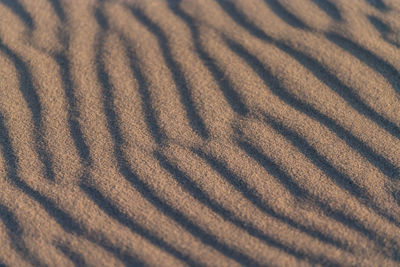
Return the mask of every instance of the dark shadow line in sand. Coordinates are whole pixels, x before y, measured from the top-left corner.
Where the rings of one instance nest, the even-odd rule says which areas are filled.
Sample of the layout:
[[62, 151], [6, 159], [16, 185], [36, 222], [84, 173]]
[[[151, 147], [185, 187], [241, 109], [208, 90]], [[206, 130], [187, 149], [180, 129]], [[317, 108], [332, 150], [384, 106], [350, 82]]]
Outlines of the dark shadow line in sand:
[[265, 33], [265, 32], [255, 25], [232, 4], [228, 2], [224, 1], [219, 4], [231, 18], [254, 36], [275, 46], [288, 54], [310, 71], [319, 79], [329, 87], [336, 92], [350, 105], [361, 113], [367, 116], [393, 136], [399, 139], [400, 137], [400, 127], [389, 120], [385, 118], [363, 102], [359, 96], [354, 91], [354, 90], [344, 85], [336, 76], [332, 74], [323, 66], [314, 59], [301, 52], [296, 50], [285, 44], [274, 39]]
[[304, 198], [308, 193], [302, 188], [288, 175], [270, 158], [262, 153], [257, 149], [249, 143], [245, 142], [240, 142], [239, 146], [249, 155], [259, 163], [264, 169], [275, 177], [279, 183], [283, 185], [291, 194], [297, 198]]
[[302, 137], [297, 133], [289, 129], [281, 123], [277, 121], [270, 116], [264, 112], [265, 122], [292, 144], [294, 146], [305, 156], [312, 161], [314, 165], [324, 172], [328, 177], [332, 177], [335, 183], [336, 183], [345, 190], [352, 193], [360, 199], [362, 203], [373, 208], [378, 214], [384, 217], [393, 223], [397, 226], [400, 226], [400, 223], [391, 215], [384, 212], [375, 204], [370, 202], [370, 196], [368, 196], [367, 192], [363, 189], [356, 183], [347, 175], [341, 172], [330, 163], [326, 157], [322, 156], [316, 149], [309, 144], [307, 140]]
[[[83, 133], [81, 129], [80, 124], [78, 121], [79, 114], [79, 110], [77, 106], [77, 102], [74, 91], [75, 91], [75, 87], [73, 83], [70, 68], [70, 61], [64, 52], [54, 55], [56, 61], [59, 65], [64, 88], [69, 106], [68, 121], [70, 129], [70, 132], [81, 159], [86, 166], [90, 166], [92, 164], [92, 160], [89, 147], [84, 140]], [[139, 260], [128, 253], [113, 245], [104, 237], [99, 237], [102, 235], [94, 234], [85, 234], [85, 238], [89, 241], [98, 245], [121, 260], [126, 266], [144, 266], [144, 263]], [[64, 12], [58, 0], [50, 0], [55, 7], [54, 8], [57, 12], [58, 16], [62, 22], [65, 20]], [[65, 49], [67, 49], [69, 44], [68, 36], [63, 36]], [[100, 12], [98, 12], [96, 18], [102, 20], [104, 25], [105, 19]], [[72, 260], [76, 258], [73, 254], [70, 258]], [[92, 197], [91, 199], [96, 203], [97, 203]], [[64, 253], [69, 251], [63, 251]], [[66, 35], [63, 31], [64, 35]]]
[[391, 27], [387, 24], [385, 23], [377, 17], [372, 15], [367, 15], [367, 18], [377, 31], [381, 33], [383, 35], [388, 34], [386, 33], [391, 33], [392, 31]]
[[389, 34], [393, 34], [394, 32], [390, 25], [387, 24], [377, 17], [372, 15], [368, 15], [367, 17], [370, 22], [374, 27], [380, 34], [382, 39], [388, 43], [398, 48], [400, 48], [400, 41], [391, 40], [388, 36]]
[[95, 187], [89, 186], [85, 184], [81, 184], [81, 188], [94, 203], [109, 216], [117, 221], [121, 224], [126, 226], [133, 232], [137, 233], [152, 243], [168, 253], [192, 266], [198, 266], [199, 264], [194, 260], [177, 250], [169, 244], [164, 241], [160, 238], [154, 235], [146, 229], [141, 226], [141, 225], [136, 223], [125, 214], [112, 204], [112, 201], [104, 197]]
[[348, 176], [342, 173], [337, 169], [323, 156], [313, 147], [308, 143], [308, 141], [295, 132], [287, 128], [282, 124], [266, 114], [264, 114], [265, 118], [266, 118], [265, 122], [292, 144], [295, 147], [316, 166], [321, 170], [329, 177], [340, 187], [344, 190], [349, 192], [354, 195], [358, 198], [362, 200], [363, 203], [367, 201], [368, 197], [364, 189], [363, 189], [355, 182]]
[[23, 60], [0, 40], [0, 51], [4, 53], [13, 63], [17, 72], [18, 76], [19, 84], [19, 88], [26, 102], [31, 113], [34, 125], [33, 133], [35, 140], [35, 147], [40, 160], [44, 164], [45, 177], [51, 181], [55, 181], [55, 174], [53, 168], [53, 161], [50, 154], [47, 150], [45, 141], [43, 137], [42, 110], [40, 100], [33, 83], [32, 76], [30, 72], [28, 67]]
[[35, 28], [35, 24], [32, 18], [32, 17], [22, 4], [18, 1], [20, 0], [0, 0], [0, 3], [2, 3], [10, 9], [14, 14], [20, 18], [20, 19], [29, 29], [31, 31]]
[[75, 266], [80, 267], [87, 266], [87, 264], [83, 256], [80, 254], [72, 250], [71, 249], [71, 248], [66, 245], [62, 244], [58, 244], [57, 243], [56, 248], [64, 254], [74, 265]]
[[177, 63], [171, 53], [169, 41], [166, 35], [160, 27], [156, 24], [139, 9], [131, 8], [131, 12], [138, 21], [145, 26], [147, 30], [155, 36], [161, 49], [163, 57], [167, 66], [171, 73], [177, 89], [180, 95], [181, 101], [184, 107], [192, 129], [196, 131], [202, 138], [207, 138], [209, 134], [205, 124], [203, 120], [199, 114], [192, 97], [191, 93], [192, 89], [188, 87], [188, 83], [180, 66], [178, 62]]
[[[349, 39], [343, 36], [339, 35], [335, 33], [325, 33], [326, 38], [335, 44], [348, 52], [363, 62], [375, 71], [381, 74], [389, 82], [396, 92], [400, 94], [400, 74], [398, 70], [392, 65], [379, 57], [372, 52]], [[398, 133], [397, 139], [400, 138]]]
[[152, 106], [151, 96], [147, 80], [145, 75], [140, 67], [139, 68], [140, 62], [137, 56], [134, 48], [130, 45], [128, 40], [122, 37], [126, 50], [127, 56], [129, 60], [130, 68], [134, 77], [138, 83], [138, 91], [140, 95], [146, 124], [148, 129], [155, 141], [159, 145], [163, 144], [167, 137], [164, 131], [159, 125], [156, 113]]
[[[209, 165], [213, 169], [218, 173], [228, 182], [254, 205], [265, 213], [290, 226], [303, 232], [312, 237], [335, 246], [339, 248], [351, 251], [348, 247], [339, 240], [335, 240], [325, 234], [300, 224], [287, 216], [279, 214], [271, 207], [270, 207], [260, 199], [256, 192], [250, 188], [248, 186], [241, 177], [239, 177], [234, 173], [223, 163], [212, 156], [199, 151], [193, 151], [199, 156], [205, 160]], [[245, 142], [239, 142], [238, 144], [241, 149], [258, 162], [261, 161], [260, 165], [264, 162], [264, 156], [259, 156], [260, 153], [253, 148], [253, 146]], [[275, 169], [280, 167], [274, 164]], [[268, 171], [271, 168], [267, 168]]]
[[374, 243], [378, 245], [382, 253], [388, 256], [395, 261], [400, 262], [400, 254], [395, 240], [387, 237], [386, 236], [382, 236], [372, 230], [368, 229], [362, 222], [357, 219], [352, 218], [342, 212], [338, 210], [334, 210], [326, 204], [319, 202], [318, 204], [325, 213], [331, 217], [347, 226], [352, 229], [360, 233], [366, 237]]
[[219, 251], [223, 254], [242, 264], [258, 266], [258, 263], [244, 254], [227, 246], [228, 245], [222, 243], [214, 236], [206, 232], [194, 223], [183, 214], [175, 208], [162, 201], [152, 189], [144, 182], [137, 175], [131, 168], [127, 160], [126, 160], [122, 149], [123, 141], [122, 135], [118, 123], [119, 120], [117, 115], [114, 110], [113, 103], [112, 86], [109, 80], [109, 77], [101, 58], [103, 38], [102, 33], [98, 39], [97, 55], [95, 64], [97, 69], [98, 79], [102, 88], [104, 111], [104, 113], [107, 119], [107, 126], [113, 141], [114, 153], [120, 172], [142, 195], [146, 199], [162, 212], [185, 228], [188, 232], [197, 237], [204, 243]]
[[92, 234], [84, 236], [91, 242], [100, 246], [107, 251], [123, 262], [125, 266], [145, 266], [145, 265], [141, 260], [136, 257], [132, 256], [131, 253], [127, 252], [125, 248], [121, 248], [117, 247], [114, 245], [107, 239], [101, 234], [97, 233]]
[[[324, 35], [328, 38], [327, 39], [346, 50], [386, 78], [395, 90], [396, 92], [400, 93], [400, 74], [394, 66], [380, 58], [370, 51], [362, 47], [349, 39], [334, 33], [329, 33]], [[274, 43], [276, 41], [248, 20], [248, 18], [239, 11], [237, 9], [233, 4], [227, 1], [217, 1], [224, 10], [239, 24], [255, 36], [263, 40]], [[272, 9], [275, 8], [279, 9], [284, 7], [277, 1], [264, 0]], [[299, 23], [295, 23], [295, 25], [289, 20], [284, 20], [285, 22], [293, 27], [300, 27], [298, 25], [305, 25], [300, 19], [296, 18]], [[396, 125], [395, 134], [393, 133], [394, 129], [390, 129], [390, 133], [400, 139], [400, 130]], [[368, 0], [372, 2], [385, 4], [381, 1]], [[312, 0], [319, 2], [323, 1], [325, 2], [328, 0]], [[384, 124], [379, 122], [379, 120], [374, 120], [380, 125]], [[385, 118], [384, 123], [389, 122]], [[391, 124], [388, 128], [393, 128]], [[381, 4], [377, 4], [377, 6], [382, 6]], [[313, 71], [314, 75], [315, 71]]]
[[66, 16], [63, 8], [62, 5], [59, 0], [48, 0], [48, 1], [51, 5], [54, 11], [61, 22], [65, 22], [66, 18]]
[[21, 237], [20, 236], [22, 233], [22, 229], [19, 224], [13, 213], [5, 206], [2, 204], [0, 204], [0, 219], [4, 224], [6, 227], [8, 232], [15, 236]]
[[[323, 115], [319, 113], [313, 114], [315, 110], [311, 108], [311, 112], [306, 112], [307, 115], [311, 116], [311, 118], [322, 118], [322, 122], [331, 129], [337, 129], [333, 132], [336, 132], [340, 138], [344, 139], [348, 144], [351, 140], [352, 148], [359, 146], [363, 149], [368, 153], [372, 152], [372, 158], [376, 155], [370, 148], [361, 141], [355, 137], [349, 132], [344, 129], [330, 118]], [[261, 30], [248, 21], [246, 17], [242, 15], [236, 9], [233, 5], [228, 2], [223, 2], [224, 6], [222, 6], [225, 10], [228, 8], [228, 13], [233, 17], [235, 21], [239, 20], [242, 25], [254, 35], [266, 41], [274, 43], [275, 41]], [[300, 106], [300, 111], [307, 111], [310, 107], [306, 106], [290, 95], [286, 102], [293, 102], [301, 104], [300, 105], [296, 105], [298, 110]], [[393, 177], [397, 174], [397, 169], [392, 165], [389, 168], [389, 176]], [[350, 226], [349, 227], [353, 228], [357, 228], [350, 219], [345, 223]], [[395, 219], [389, 217], [385, 217], [397, 225]], [[371, 233], [366, 233], [364, 230], [364, 235], [371, 236]], [[378, 155], [376, 156], [383, 158], [383, 163], [388, 162], [382, 157]], [[394, 171], [394, 175], [390, 173], [390, 169]], [[282, 95], [287, 96], [286, 92]], [[367, 158], [371, 159], [371, 157]], [[359, 231], [363, 232], [362, 230]]]
[[2, 150], [7, 166], [7, 174], [10, 178], [10, 180], [14, 185], [20, 189], [27, 195], [38, 202], [46, 211], [50, 215], [67, 231], [70, 232], [82, 233], [82, 229], [80, 225], [76, 222], [67, 214], [56, 206], [52, 201], [35, 190], [33, 189], [20, 178], [17, 173], [18, 166], [17, 163], [17, 158], [14, 151], [12, 147], [11, 140], [7, 129], [5, 125], [4, 117], [0, 114], [0, 143], [3, 149]]
[[273, 12], [285, 22], [293, 27], [298, 28], [304, 30], [309, 30], [309, 27], [296, 16], [288, 10], [281, 4], [276, 0], [264, 0], [264, 1]]
[[[230, 211], [225, 208], [209, 197], [207, 193], [203, 192], [190, 178], [190, 177], [173, 164], [164, 156], [156, 152], [156, 157], [162, 167], [170, 173], [180, 185], [196, 199], [211, 209], [211, 210], [220, 215], [226, 220], [245, 231], [249, 234], [271, 246], [282, 250], [289, 254], [301, 259], [303, 259], [313, 264], [326, 264], [333, 265], [337, 264], [325, 258], [318, 256], [308, 254], [286, 245], [264, 233], [255, 227], [241, 220]], [[194, 152], [202, 157], [210, 164], [208, 156], [198, 150]], [[242, 188], [239, 192], [243, 192]], [[332, 245], [337, 245], [336, 243]]]
[[[168, 216], [177, 222], [193, 235], [199, 237], [205, 244], [209, 245], [218, 250], [227, 256], [243, 264], [247, 264], [249, 263], [254, 264], [255, 262], [251, 260], [246, 256], [229, 248], [225, 245], [221, 243], [215, 238], [194, 224], [185, 216], [177, 210], [163, 202], [144, 182], [140, 180], [130, 167], [128, 162], [123, 158], [120, 141], [122, 141], [119, 137], [115, 135], [115, 129], [112, 129], [112, 126], [109, 126], [110, 132], [114, 132], [113, 137], [116, 157], [119, 167], [121, 173], [140, 193], [156, 207]], [[112, 125], [110, 117], [110, 113], [106, 112], [108, 118], [109, 124]]]
[[392, 192], [391, 193], [393, 197], [397, 203], [397, 205], [399, 205], [400, 207], [400, 190], [398, 189], [392, 189]]
[[37, 202], [46, 212], [49, 215], [67, 232], [76, 234], [82, 236], [104, 248], [113, 253], [120, 258], [121, 253], [116, 253], [117, 249], [110, 244], [108, 245], [103, 242], [99, 242], [97, 237], [92, 237], [86, 233], [87, 231], [84, 226], [75, 221], [72, 217], [59, 208], [55, 203], [35, 190], [33, 189], [20, 178], [17, 173], [17, 157], [12, 147], [9, 134], [5, 124], [4, 118], [2, 114], [0, 114], [0, 142], [1, 150], [7, 166], [6, 171], [11, 183], [21, 190], [25, 194]]
[[[366, 156], [365, 149], [370, 149], [367, 160], [379, 168], [380, 167], [381, 171], [389, 177], [393, 178], [397, 177], [397, 169], [394, 167], [390, 168], [392, 164], [382, 166], [381, 163], [386, 163], [386, 159], [379, 155], [375, 155], [379, 161], [379, 165], [375, 162], [376, 158], [371, 159], [369, 155], [374, 155], [371, 149], [362, 142], [340, 126], [333, 120], [317, 111], [312, 107], [302, 102], [295, 98], [282, 87], [280, 86], [279, 82], [263, 65], [256, 57], [252, 55], [237, 43], [233, 43], [233, 41], [228, 41], [228, 45], [250, 65], [257, 74], [265, 81], [267, 86], [271, 89], [271, 91], [286, 103], [298, 110], [315, 119], [326, 126], [337, 134], [337, 136], [341, 138], [355, 149], [361, 153], [359, 154]], [[394, 217], [379, 210], [375, 210], [379, 215], [384, 217], [392, 223], [399, 227], [399, 222]], [[328, 177], [329, 177], [343, 189], [346, 190], [346, 182], [338, 180], [335, 176], [328, 175], [333, 173], [327, 173]], [[346, 191], [360, 199], [364, 199], [356, 193], [358, 192], [351, 189]]]
[[60, 74], [68, 105], [68, 119], [69, 130], [74, 143], [80, 157], [84, 165], [88, 166], [92, 164], [92, 159], [90, 153], [89, 147], [86, 143], [83, 136], [84, 136], [79, 122], [78, 120], [79, 116], [79, 110], [77, 106], [77, 101], [75, 95], [75, 87], [72, 80], [70, 69], [70, 61], [63, 51], [60, 53], [55, 55], [54, 57], [60, 69]]
[[[68, 113], [67, 117], [70, 134], [81, 160], [85, 166], [90, 166], [92, 163], [89, 147], [85, 141], [79, 120], [80, 114], [75, 93], [76, 91], [71, 71], [71, 62], [68, 57], [69, 41], [69, 35], [67, 31], [68, 26], [60, 25], [59, 41], [63, 44], [63, 50], [52, 55], [59, 67], [59, 69], [63, 87], [68, 105]], [[66, 16], [63, 8], [59, 0], [48, 0], [52, 6], [57, 16], [63, 24], [66, 20]]]
[[333, 2], [329, 0], [312, 0], [317, 6], [329, 16], [333, 19], [337, 21], [342, 21], [342, 17], [340, 12], [339, 10]]
[[270, 43], [274, 41], [273, 39], [262, 30], [258, 27], [253, 24], [241, 11], [239, 11], [235, 5], [229, 1], [216, 1], [225, 13], [232, 18], [233, 21], [237, 23], [241, 26], [247, 31], [256, 37], [262, 40], [266, 41]]
[[[103, 62], [101, 59], [102, 45], [104, 36], [101, 31], [99, 39], [98, 55], [96, 59], [97, 73], [103, 89], [104, 103], [105, 113], [108, 120], [108, 127], [114, 141], [114, 147], [118, 162], [120, 166], [121, 172], [124, 176], [129, 174], [134, 175], [128, 164], [123, 157], [123, 153], [121, 147], [123, 140], [119, 127], [117, 114], [115, 112], [112, 104], [113, 98], [111, 90], [112, 86], [110, 82]], [[158, 237], [153, 235], [145, 229], [131, 221], [126, 215], [122, 213], [105, 198], [101, 194], [97, 189], [84, 184], [80, 184], [83, 190], [103, 211], [111, 217], [129, 228], [130, 230], [139, 234], [168, 253], [192, 265], [198, 265], [197, 263], [178, 251]], [[132, 60], [134, 60], [133, 55], [129, 55], [131, 62], [131, 67], [139, 83], [139, 90], [142, 95], [142, 101], [145, 101], [144, 105], [150, 104], [149, 95], [147, 91], [147, 83], [140, 69]], [[148, 126], [157, 142], [161, 142], [163, 137], [160, 133], [158, 128], [154, 129], [154, 126], [158, 127], [153, 114], [151, 107], [147, 107], [145, 112], [147, 116], [152, 116]], [[95, 16], [103, 31], [109, 30], [107, 19], [102, 13], [100, 9], [96, 9]], [[126, 50], [129, 45], [125, 39]], [[123, 160], [123, 163], [118, 161]]]
[[179, 5], [180, 1], [173, 0], [168, 2], [170, 10], [176, 15], [187, 25], [191, 32], [192, 39], [196, 52], [199, 56], [203, 63], [208, 69], [213, 76], [225, 98], [233, 110], [240, 115], [244, 116], [248, 113], [248, 109], [238, 93], [235, 91], [234, 87], [230, 82], [226, 80], [223, 70], [221, 70], [213, 59], [209, 55], [202, 46], [198, 27], [192, 18], [181, 9]]
[[[31, 254], [31, 252], [27, 248], [22, 238], [23, 229], [21, 227], [19, 223], [12, 212], [4, 205], [0, 204], [0, 220], [3, 222], [7, 229], [8, 235], [10, 238], [11, 243], [16, 250], [18, 254], [20, 254], [23, 258], [29, 262], [34, 266], [46, 266], [38, 260], [36, 256]], [[0, 132], [0, 143], [3, 143], [2, 137]]]
[[330, 72], [321, 64], [316, 60], [302, 52], [298, 51], [287, 45], [281, 42], [275, 42], [276, 46], [299, 62], [302, 65], [309, 70], [321, 81], [338, 94], [348, 103], [356, 110], [370, 119], [380, 126], [389, 133], [396, 138], [400, 139], [400, 128], [395, 124], [378, 113], [373, 109], [362, 101], [362, 100], [356, 92], [341, 82], [335, 75]]
[[0, 49], [13, 63], [18, 74], [19, 82], [19, 88], [32, 114], [32, 115], [36, 130], [42, 127], [42, 117], [41, 119], [42, 108], [39, 97], [34, 86], [33, 81], [32, 75], [29, 70], [29, 68], [21, 58], [8, 47], [0, 40]]
[[109, 26], [108, 20], [104, 14], [101, 8], [96, 8], [93, 13], [94, 17], [95, 17], [96, 21], [101, 28], [102, 31], [106, 31], [110, 29], [110, 24]]
[[[385, 240], [385, 238], [378, 235], [374, 232], [366, 228], [363, 224], [344, 214], [340, 211], [334, 210], [326, 204], [322, 202], [317, 200], [307, 192], [305, 192], [304, 197], [311, 199], [322, 209], [326, 215], [330, 217], [365, 236], [373, 242], [378, 243], [383, 247], [387, 247], [387, 243]], [[252, 144], [248, 142], [240, 141], [239, 145], [247, 154], [258, 162], [265, 168], [264, 162], [262, 161], [265, 156], [256, 148]], [[302, 230], [310, 235], [310, 233], [305, 231], [310, 231], [309, 229], [294, 222], [290, 219], [288, 219], [280, 215], [277, 215], [283, 218], [286, 223], [290, 222], [290, 225]], [[316, 231], [317, 236], [316, 237], [323, 241], [328, 242], [332, 240], [330, 237], [327, 237], [321, 233], [314, 230], [311, 230], [314, 235]], [[399, 260], [394, 249], [389, 247], [391, 255], [388, 255], [394, 260]], [[346, 245], [342, 243], [341, 248], [343, 249], [352, 250]], [[334, 241], [335, 246], [339, 241]], [[270, 169], [265, 169], [268, 171]]]
[[388, 6], [381, 0], [366, 0], [366, 1], [368, 4], [382, 12], [387, 11], [389, 10]]
[[161, 166], [170, 173], [179, 184], [190, 194], [196, 199], [208, 207], [217, 214], [218, 214], [226, 220], [245, 231], [250, 235], [264, 242], [270, 246], [272, 246], [282, 250], [289, 254], [307, 261], [314, 264], [333, 263], [326, 259], [319, 256], [312, 255], [296, 250], [296, 249], [286, 245], [264, 233], [255, 227], [241, 220], [230, 211], [219, 204], [206, 193], [201, 190], [190, 178], [190, 177], [173, 164], [164, 156], [157, 152], [155, 156], [158, 160]]
[[[59, 37], [64, 46], [64, 51], [54, 54], [53, 56], [60, 69], [60, 73], [68, 105], [68, 121], [70, 133], [81, 160], [86, 167], [92, 165], [92, 160], [89, 147], [85, 142], [83, 133], [80, 124], [78, 120], [80, 113], [75, 95], [75, 88], [72, 77], [71, 70], [71, 64], [70, 60], [67, 56], [67, 50], [69, 46], [69, 37], [64, 27], [62, 28]], [[84, 238], [98, 245], [118, 258], [127, 266], [140, 266], [144, 265], [135, 258], [118, 248], [112, 245], [105, 237], [99, 238], [100, 235], [96, 236], [96, 235], [86, 233]], [[66, 18], [64, 10], [58, 0], [49, 0], [61, 22], [64, 22]], [[65, 255], [69, 257], [77, 266], [86, 266], [85, 264], [80, 265], [78, 264], [84, 262], [79, 255], [76, 255], [65, 247], [59, 247]], [[83, 177], [88, 174], [85, 168]]]
[[282, 124], [263, 112], [266, 119], [265, 122], [281, 135], [283, 136], [304, 155], [313, 162], [313, 164], [323, 171], [328, 177], [332, 177], [337, 184], [347, 191], [352, 193], [359, 198], [363, 200], [367, 200], [366, 192], [355, 183], [352, 180], [348, 175], [342, 173], [338, 170], [323, 156], [313, 147], [309, 144], [307, 140], [302, 137], [297, 133], [287, 128]]
[[395, 166], [382, 156], [373, 151], [370, 147], [341, 126], [335, 121], [326, 115], [325, 115], [310, 105], [302, 101], [294, 96], [281, 86], [278, 80], [269, 72], [261, 61], [255, 56], [249, 53], [244, 47], [232, 40], [226, 39], [228, 46], [254, 70], [270, 89], [272, 93], [279, 97], [283, 101], [297, 110], [307, 115], [313, 119], [324, 125], [334, 132], [335, 132], [338, 137], [345, 141], [348, 145], [354, 149], [380, 170], [384, 174], [390, 178], [394, 178], [398, 177], [399, 171]]

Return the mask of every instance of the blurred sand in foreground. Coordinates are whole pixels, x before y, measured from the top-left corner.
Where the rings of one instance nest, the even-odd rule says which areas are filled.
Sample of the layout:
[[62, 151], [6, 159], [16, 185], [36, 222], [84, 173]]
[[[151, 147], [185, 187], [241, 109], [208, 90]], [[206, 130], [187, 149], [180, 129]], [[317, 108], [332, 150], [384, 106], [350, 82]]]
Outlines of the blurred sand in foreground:
[[182, 1], [142, 0], [130, 1], [118, 0], [0, 0], [0, 266], [319, 266], [400, 266], [400, 0], [186, 0]]

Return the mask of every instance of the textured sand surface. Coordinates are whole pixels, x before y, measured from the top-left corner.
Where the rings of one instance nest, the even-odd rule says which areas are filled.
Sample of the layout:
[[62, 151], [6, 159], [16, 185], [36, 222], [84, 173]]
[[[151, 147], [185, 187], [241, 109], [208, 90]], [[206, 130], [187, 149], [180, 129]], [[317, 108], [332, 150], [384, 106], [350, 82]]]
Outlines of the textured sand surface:
[[131, 1], [69, 0], [0, 0], [0, 266], [316, 266], [400, 266], [400, 0], [186, 0], [182, 1], [144, 0]]

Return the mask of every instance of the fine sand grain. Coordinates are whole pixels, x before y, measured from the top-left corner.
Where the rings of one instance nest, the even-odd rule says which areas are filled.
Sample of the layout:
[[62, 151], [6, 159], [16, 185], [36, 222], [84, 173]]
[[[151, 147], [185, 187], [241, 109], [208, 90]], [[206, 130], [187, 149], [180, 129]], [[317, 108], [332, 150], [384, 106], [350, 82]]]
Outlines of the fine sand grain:
[[333, 266], [400, 266], [400, 1], [395, 0], [93, 0], [0, 0], [0, 266]]

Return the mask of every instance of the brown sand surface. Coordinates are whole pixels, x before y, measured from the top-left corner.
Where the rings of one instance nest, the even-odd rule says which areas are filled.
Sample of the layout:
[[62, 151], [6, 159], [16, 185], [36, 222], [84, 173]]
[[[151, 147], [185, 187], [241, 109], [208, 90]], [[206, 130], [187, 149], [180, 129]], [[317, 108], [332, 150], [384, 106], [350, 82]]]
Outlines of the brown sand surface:
[[351, 266], [400, 266], [400, 1], [395, 0], [104, 0], [0, 0], [0, 266]]

